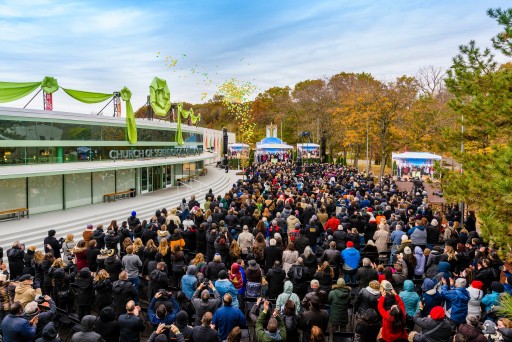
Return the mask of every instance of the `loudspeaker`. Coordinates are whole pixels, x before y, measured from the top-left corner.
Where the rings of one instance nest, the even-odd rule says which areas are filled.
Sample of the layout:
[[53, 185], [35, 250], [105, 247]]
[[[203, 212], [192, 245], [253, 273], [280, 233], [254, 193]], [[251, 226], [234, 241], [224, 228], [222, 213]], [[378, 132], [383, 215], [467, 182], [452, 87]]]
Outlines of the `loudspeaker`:
[[298, 159], [296, 162], [296, 166], [295, 173], [298, 174], [302, 173], [302, 159]]
[[223, 149], [222, 154], [227, 155], [228, 153], [228, 139], [227, 128], [224, 128], [222, 129], [223, 133]]

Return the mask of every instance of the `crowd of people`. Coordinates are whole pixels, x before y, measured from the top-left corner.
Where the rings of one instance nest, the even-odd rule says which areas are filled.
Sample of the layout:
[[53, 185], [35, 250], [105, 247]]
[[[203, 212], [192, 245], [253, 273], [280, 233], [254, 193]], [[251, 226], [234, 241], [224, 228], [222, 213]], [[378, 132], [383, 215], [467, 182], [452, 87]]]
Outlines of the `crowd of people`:
[[433, 210], [422, 187], [416, 185], [412, 192], [400, 191], [392, 178], [376, 179], [355, 169], [329, 164], [318, 164], [305, 173], [292, 162], [256, 163], [247, 170], [247, 180], [237, 182], [226, 194], [205, 193], [202, 206], [194, 196], [177, 206], [157, 209], [154, 216], [143, 219], [134, 211], [119, 225], [114, 219], [108, 227], [88, 225], [79, 237], [71, 235], [57, 239], [57, 231], [49, 230], [42, 251], [17, 241], [6, 252], [8, 266], [0, 276], [0, 325], [3, 341], [59, 341], [60, 315], [76, 316], [81, 325], [70, 337], [72, 341], [140, 341], [143, 334], [149, 335], [148, 341], [190, 341], [201, 342], [240, 341], [245, 332], [255, 341], [325, 341], [331, 336], [344, 336], [355, 341], [512, 341], [512, 322], [498, 313], [500, 301], [512, 291], [512, 266], [500, 259], [496, 250], [479, 237], [473, 211], [464, 221], [457, 205], [446, 212]]

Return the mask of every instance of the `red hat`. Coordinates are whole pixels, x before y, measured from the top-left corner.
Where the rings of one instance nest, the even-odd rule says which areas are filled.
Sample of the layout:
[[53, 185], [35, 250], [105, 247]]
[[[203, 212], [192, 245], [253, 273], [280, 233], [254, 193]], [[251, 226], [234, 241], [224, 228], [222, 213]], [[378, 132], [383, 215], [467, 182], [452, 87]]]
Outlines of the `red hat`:
[[371, 207], [367, 209], [368, 212], [372, 212], [373, 209]]
[[352, 241], [348, 241], [346, 244], [347, 247], [353, 247], [354, 245]]
[[471, 285], [472, 287], [477, 289], [482, 290], [483, 286], [483, 283], [481, 281], [475, 280], [473, 281], [472, 281]]
[[431, 318], [435, 320], [440, 320], [444, 318], [445, 317], [445, 313], [444, 309], [440, 306], [436, 306], [431, 309], [430, 314]]

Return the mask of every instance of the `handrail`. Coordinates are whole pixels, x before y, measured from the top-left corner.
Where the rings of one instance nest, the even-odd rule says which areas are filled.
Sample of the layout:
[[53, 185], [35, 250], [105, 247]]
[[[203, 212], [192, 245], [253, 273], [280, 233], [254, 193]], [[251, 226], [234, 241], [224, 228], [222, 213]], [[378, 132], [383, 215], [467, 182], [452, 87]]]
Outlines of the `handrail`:
[[[177, 183], [185, 186], [190, 189], [188, 191], [187, 189], [187, 193], [189, 191], [195, 190], [194, 188], [188, 185], [182, 181], [178, 181]], [[179, 188], [178, 191], [180, 190]]]
[[203, 190], [202, 186], [205, 185], [206, 187], [206, 183], [204, 183], [195, 178], [192, 178], [192, 180], [201, 184], [200, 187], [200, 189], [199, 189], [202, 194]]

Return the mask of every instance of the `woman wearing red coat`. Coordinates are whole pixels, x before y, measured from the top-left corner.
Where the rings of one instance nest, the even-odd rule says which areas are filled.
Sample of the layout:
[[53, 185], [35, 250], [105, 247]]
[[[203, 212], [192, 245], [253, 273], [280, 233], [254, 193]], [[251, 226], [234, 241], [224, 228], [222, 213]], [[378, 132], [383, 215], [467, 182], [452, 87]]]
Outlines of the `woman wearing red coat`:
[[75, 255], [76, 259], [76, 263], [78, 273], [82, 268], [88, 267], [88, 264], [86, 254], [87, 249], [85, 241], [82, 240], [78, 242], [78, 244], [73, 248], [72, 253]]
[[[404, 304], [401, 298], [393, 291], [390, 293], [382, 290], [382, 295], [378, 301], [378, 310], [382, 318], [382, 326], [381, 335], [382, 341], [391, 342], [402, 340], [407, 341], [408, 335], [405, 329], [406, 327], [406, 320]], [[388, 310], [385, 309], [385, 302], [394, 302]]]

